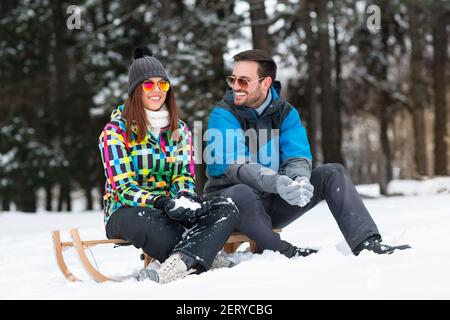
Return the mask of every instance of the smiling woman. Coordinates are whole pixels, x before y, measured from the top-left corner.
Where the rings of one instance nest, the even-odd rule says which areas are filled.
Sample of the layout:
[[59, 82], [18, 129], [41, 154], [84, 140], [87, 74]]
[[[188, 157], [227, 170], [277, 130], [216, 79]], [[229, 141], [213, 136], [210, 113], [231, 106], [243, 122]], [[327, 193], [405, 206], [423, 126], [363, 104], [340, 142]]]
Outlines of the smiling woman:
[[104, 201], [106, 232], [108, 239], [120, 238], [127, 241], [162, 263], [159, 269], [143, 269], [139, 274], [139, 280], [150, 279], [159, 283], [166, 283], [186, 276], [192, 273], [200, 273], [209, 269], [217, 254], [236, 227], [238, 211], [234, 204], [225, 201], [220, 197], [201, 198], [195, 195], [194, 159], [191, 133], [186, 124], [179, 119], [174, 92], [168, 76], [161, 63], [145, 47], [136, 49], [133, 53], [134, 60], [130, 68], [128, 98], [125, 103], [114, 110], [111, 116], [111, 120], [105, 127], [99, 138], [99, 145], [106, 179]]

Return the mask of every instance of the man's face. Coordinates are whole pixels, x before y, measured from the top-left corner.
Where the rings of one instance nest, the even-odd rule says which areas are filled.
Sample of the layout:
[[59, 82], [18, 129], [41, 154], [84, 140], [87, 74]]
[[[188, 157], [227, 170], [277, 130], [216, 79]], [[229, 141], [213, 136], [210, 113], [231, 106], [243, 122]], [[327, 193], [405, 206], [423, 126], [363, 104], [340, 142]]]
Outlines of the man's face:
[[248, 86], [242, 86], [238, 81], [234, 81], [232, 88], [235, 96], [234, 101], [234, 105], [243, 105], [255, 108], [259, 107], [267, 96], [267, 91], [271, 84], [271, 78], [269, 77], [263, 78], [261, 82], [256, 79], [260, 78], [258, 72], [258, 63], [254, 61], [240, 61], [235, 63], [232, 75], [237, 79], [241, 78], [248, 81]]

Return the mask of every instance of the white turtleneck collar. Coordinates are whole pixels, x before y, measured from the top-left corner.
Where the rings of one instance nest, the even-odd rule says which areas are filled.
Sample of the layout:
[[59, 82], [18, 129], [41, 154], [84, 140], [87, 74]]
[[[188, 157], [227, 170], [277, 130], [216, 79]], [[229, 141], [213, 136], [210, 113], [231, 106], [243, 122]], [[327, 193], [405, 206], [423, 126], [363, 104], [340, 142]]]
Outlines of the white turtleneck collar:
[[149, 124], [148, 130], [151, 131], [154, 137], [158, 137], [160, 133], [161, 128], [167, 127], [169, 124], [169, 113], [167, 108], [164, 104], [158, 111], [153, 111], [146, 109], [145, 110]]

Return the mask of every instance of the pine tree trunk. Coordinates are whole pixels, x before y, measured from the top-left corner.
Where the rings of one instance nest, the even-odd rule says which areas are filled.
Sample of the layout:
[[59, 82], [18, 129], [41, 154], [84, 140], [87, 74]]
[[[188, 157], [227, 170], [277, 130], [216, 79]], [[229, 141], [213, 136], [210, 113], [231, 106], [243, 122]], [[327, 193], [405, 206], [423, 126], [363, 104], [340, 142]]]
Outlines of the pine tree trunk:
[[6, 211], [4, 212], [10, 211], [10, 202], [11, 200], [9, 195], [4, 193], [3, 195], [2, 193], [1, 201], [2, 211]]
[[[66, 50], [67, 45], [66, 42], [66, 37], [65, 33], [67, 29], [66, 22], [61, 0], [55, 0], [52, 4], [52, 14], [54, 38], [53, 60], [54, 64], [54, 69], [51, 95], [55, 98], [52, 101], [52, 107], [53, 117], [56, 117], [56, 121], [66, 118], [67, 114], [66, 115], [67, 110], [61, 106], [65, 106], [65, 99], [67, 92], [66, 88], [68, 71], [68, 62]], [[59, 128], [63, 134], [65, 125], [60, 123]]]
[[317, 166], [319, 162], [320, 144], [320, 104], [316, 103], [318, 102], [316, 90], [317, 84], [317, 67], [316, 69], [317, 61], [315, 55], [316, 49], [317, 51], [316, 43], [312, 29], [312, 23], [310, 14], [314, 9], [312, 0], [305, 0], [303, 6], [300, 6], [300, 10], [299, 15], [301, 15], [303, 19], [306, 38], [307, 50], [307, 59], [308, 63], [307, 78], [306, 100], [309, 104], [308, 133], [312, 153], [313, 167]]
[[[214, 99], [219, 101], [222, 97], [223, 93], [226, 89], [226, 82], [222, 80], [226, 78], [227, 73], [223, 56], [225, 52], [225, 48], [227, 47], [227, 43], [228, 39], [224, 37], [221, 42], [215, 42], [214, 41], [215, 45], [211, 47], [211, 52], [213, 63], [212, 62], [214, 73], [214, 81], [223, 84], [223, 90], [219, 92], [213, 92]], [[234, 4], [227, 3], [220, 7], [215, 9], [218, 20], [223, 20], [226, 16], [227, 12], [234, 10], [231, 6]]]
[[[51, 2], [52, 13], [53, 33], [54, 41], [53, 54], [52, 79], [50, 88], [51, 94], [49, 116], [55, 124], [51, 137], [63, 137], [71, 134], [67, 119], [68, 115], [65, 107], [68, 97], [68, 70], [70, 62], [67, 57], [67, 43], [66, 34], [67, 30], [65, 12], [63, 8], [63, 4], [61, 0], [56, 0]], [[67, 174], [63, 174], [59, 176], [60, 191], [57, 209], [62, 212], [63, 206], [67, 201], [66, 191], [68, 182], [65, 180], [69, 178]], [[64, 142], [57, 141], [62, 144], [61, 148], [66, 153]], [[62, 119], [66, 119], [63, 123]]]
[[45, 204], [45, 210], [49, 212], [52, 211], [52, 185], [50, 184], [46, 184], [45, 187]]
[[91, 192], [91, 188], [89, 186], [85, 186], [84, 188], [84, 192], [86, 200], [86, 210], [91, 211], [89, 210], [93, 210], [93, 198]]
[[379, 171], [379, 175], [380, 193], [383, 195], [388, 195], [387, 187], [389, 182], [392, 180], [391, 150], [391, 149], [387, 133], [388, 132], [389, 118], [389, 114], [386, 105], [386, 99], [385, 94], [381, 93], [380, 106], [380, 112], [379, 116], [380, 124], [380, 143], [382, 151], [380, 155]]
[[[391, 150], [387, 132], [390, 118], [389, 101], [389, 94], [380, 88], [377, 93], [376, 106], [378, 112], [377, 116], [380, 124], [379, 138], [381, 151], [378, 163], [378, 182], [380, 186], [380, 193], [383, 195], [388, 195], [387, 190], [388, 183], [392, 180]], [[379, 64], [375, 69], [376, 78], [382, 83], [387, 82], [388, 64], [387, 66], [388, 48], [389, 31], [387, 27], [389, 23], [389, 12], [384, 12], [381, 16], [381, 36], [382, 50], [381, 54], [385, 57], [379, 63]], [[378, 5], [382, 8], [387, 8], [387, 1], [379, 1]]]
[[70, 193], [71, 191], [70, 184], [68, 184], [67, 187], [66, 191], [64, 195], [65, 201], [67, 205], [67, 211], [70, 212], [72, 211], [72, 202]]
[[423, 107], [417, 107], [418, 108], [414, 108], [413, 114], [414, 132], [414, 156], [416, 168], [416, 171], [419, 176], [427, 175], [427, 168], [426, 145], [426, 141], [425, 137], [426, 133], [425, 122], [425, 111]]
[[252, 41], [254, 49], [260, 49], [265, 51], [272, 54], [272, 47], [268, 31], [267, 15], [265, 9], [265, 5], [264, 1], [258, 0], [248, 0], [250, 7], [251, 28], [252, 32]]
[[63, 204], [64, 200], [63, 191], [63, 187], [61, 183], [60, 185], [58, 199], [58, 203], [57, 210], [58, 212], [62, 212], [63, 210]]
[[[340, 144], [342, 140], [342, 133], [341, 110], [341, 78], [342, 74], [341, 51], [341, 44], [338, 38], [337, 21], [336, 23], [337, 17], [337, 10], [338, 9], [334, 8], [333, 19], [334, 40], [335, 62], [334, 60], [335, 68], [335, 76], [334, 99], [334, 109], [338, 116], [339, 121], [336, 125], [336, 131], [338, 132], [339, 142]], [[340, 163], [345, 165], [343, 157]], [[334, 2], [332, 6], [337, 6]], [[341, 152], [340, 148], [339, 150], [340, 154]]]
[[434, 152], [434, 171], [436, 175], [448, 175], [448, 145], [450, 142], [450, 135], [447, 128], [448, 121], [448, 108], [446, 99], [447, 79], [446, 71], [448, 62], [447, 49], [448, 45], [447, 40], [446, 26], [448, 25], [448, 18], [446, 21], [446, 12], [435, 9], [433, 12], [433, 44], [434, 48], [433, 67], [433, 78], [434, 82], [433, 86], [434, 92], [435, 118], [435, 122], [434, 143], [435, 147]]
[[410, 89], [411, 103], [413, 111], [413, 115], [415, 147], [415, 158], [416, 170], [419, 175], [427, 175], [427, 169], [426, 142], [425, 117], [424, 99], [423, 99], [425, 90], [422, 81], [423, 77], [422, 66], [423, 61], [422, 56], [423, 47], [422, 43], [421, 34], [419, 30], [419, 10], [416, 1], [408, 2], [408, 8], [411, 42], [411, 58]]
[[72, 208], [71, 198], [70, 193], [70, 183], [67, 181], [61, 181], [60, 185], [60, 189], [58, 201], [58, 211], [66, 211], [70, 212]]
[[328, 27], [327, 0], [319, 0], [317, 4], [318, 27], [319, 33], [319, 47], [320, 59], [319, 63], [320, 67], [321, 97], [322, 111], [321, 115], [322, 135], [322, 145], [324, 160], [325, 163], [334, 162], [343, 163], [343, 159], [341, 151], [341, 122], [339, 110], [336, 109], [333, 100], [333, 91], [331, 77], [331, 59]]
[[21, 189], [21, 193], [20, 194], [16, 194], [14, 201], [16, 205], [17, 210], [20, 211], [30, 213], [35, 213], [37, 208], [36, 204], [37, 202], [36, 194], [35, 189], [31, 186], [23, 185]]

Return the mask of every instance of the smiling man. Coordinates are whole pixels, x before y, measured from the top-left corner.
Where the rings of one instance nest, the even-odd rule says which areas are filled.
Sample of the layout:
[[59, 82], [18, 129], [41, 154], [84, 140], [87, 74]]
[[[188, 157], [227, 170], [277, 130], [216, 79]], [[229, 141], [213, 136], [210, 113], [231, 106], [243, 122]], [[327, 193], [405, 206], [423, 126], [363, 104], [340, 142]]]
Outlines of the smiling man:
[[226, 79], [230, 87], [223, 98], [211, 113], [207, 133], [208, 143], [205, 153], [208, 180], [204, 190], [207, 195], [221, 195], [232, 199], [240, 211], [240, 220], [236, 229], [255, 241], [260, 252], [267, 249], [281, 252], [288, 257], [307, 256], [317, 250], [297, 247], [282, 239], [271, 229], [285, 227], [325, 199], [338, 225], [353, 253], [357, 255], [364, 249], [380, 254], [391, 253], [396, 249], [406, 249], [408, 245], [395, 247], [382, 244], [380, 233], [355, 188], [348, 173], [341, 164], [325, 164], [312, 169], [311, 162], [312, 158], [306, 131], [302, 125], [298, 111], [279, 96], [281, 88], [279, 81], [275, 81], [277, 67], [272, 57], [262, 50], [248, 50], [234, 56], [235, 63], [232, 75]]

